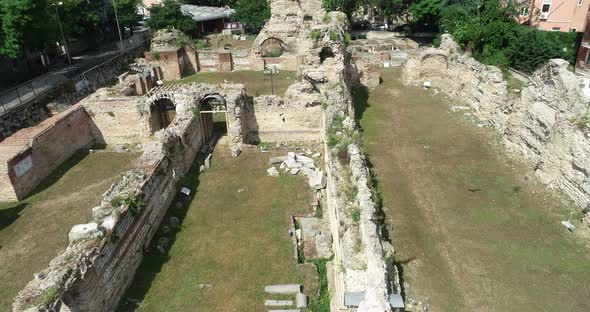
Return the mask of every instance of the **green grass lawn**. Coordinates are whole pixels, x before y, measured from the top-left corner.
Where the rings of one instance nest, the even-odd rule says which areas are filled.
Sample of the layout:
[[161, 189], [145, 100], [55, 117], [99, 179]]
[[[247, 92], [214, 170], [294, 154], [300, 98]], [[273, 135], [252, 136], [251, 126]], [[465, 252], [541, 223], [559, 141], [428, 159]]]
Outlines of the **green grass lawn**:
[[137, 156], [136, 154], [121, 154], [110, 152], [99, 151], [90, 155], [80, 151], [60, 167], [37, 188], [34, 195], [20, 202], [14, 203], [0, 203], [0, 286], [0, 311], [10, 311], [14, 296], [33, 278], [33, 273], [38, 272], [47, 267], [50, 261], [67, 247], [68, 241], [67, 235], [73, 225], [88, 222], [91, 218], [91, 209], [100, 203], [102, 195], [118, 177], [120, 173], [125, 171]]
[[[230, 157], [227, 146], [218, 146], [214, 154], [212, 167], [199, 176], [198, 171], [193, 168], [182, 185], [189, 186], [196, 194], [193, 199], [184, 201], [183, 209], [173, 206], [169, 212], [169, 216], [178, 216], [182, 221], [182, 225], [168, 254], [163, 256], [152, 248], [136, 274], [136, 278], [125, 298], [144, 300], [139, 311], [264, 311], [263, 301], [270, 298], [264, 294], [264, 285], [283, 283], [303, 283], [307, 278], [306, 269], [297, 266], [292, 243], [287, 234], [291, 214], [309, 212], [311, 192], [302, 176], [283, 175], [277, 179], [266, 175], [270, 153], [246, 151], [237, 158]], [[203, 283], [211, 286], [200, 287]]]
[[432, 311], [590, 311], [590, 251], [581, 238], [584, 231], [569, 234], [559, 221], [566, 220], [572, 204], [538, 184], [528, 168], [520, 162], [509, 158], [493, 129], [481, 129], [466, 120], [462, 113], [450, 113], [448, 102], [419, 88], [403, 87], [399, 79], [399, 70], [384, 70], [382, 76], [384, 83], [369, 93], [368, 106], [359, 105], [364, 142], [378, 179], [388, 220], [395, 228], [392, 236], [397, 252], [397, 260], [404, 266], [404, 276], [409, 285], [407, 294], [429, 303]]
[[[215, 84], [222, 83], [225, 81], [244, 84], [248, 95], [250, 96], [269, 95], [272, 93], [271, 80], [270, 76], [266, 75], [261, 71], [236, 71], [232, 72], [200, 72], [180, 80], [167, 82], [170, 83], [206, 83]], [[280, 71], [279, 74], [273, 77], [275, 95], [283, 95], [290, 85], [297, 81], [296, 72], [294, 71]]]

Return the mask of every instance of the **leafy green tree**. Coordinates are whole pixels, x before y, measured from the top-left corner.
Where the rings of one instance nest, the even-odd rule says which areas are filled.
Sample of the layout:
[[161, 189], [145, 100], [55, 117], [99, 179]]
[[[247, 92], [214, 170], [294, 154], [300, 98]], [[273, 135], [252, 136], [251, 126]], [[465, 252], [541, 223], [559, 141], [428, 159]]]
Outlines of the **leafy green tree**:
[[248, 33], [257, 33], [261, 30], [265, 23], [269, 20], [271, 16], [270, 7], [268, 2], [263, 0], [238, 0], [235, 6], [235, 13], [233, 17], [240, 22]]
[[[103, 38], [102, 25], [103, 21], [100, 14], [103, 9], [103, 2], [99, 1], [73, 0], [61, 0], [64, 4], [59, 8], [59, 12], [65, 35], [69, 40], [74, 39], [79, 39], [84, 41], [91, 46], [96, 46]], [[52, 13], [55, 14], [55, 6], [51, 6]]]
[[0, 3], [0, 54], [12, 58], [16, 58], [22, 56], [27, 49], [38, 49], [43, 47], [47, 40], [53, 28], [45, 23], [50, 19], [47, 12], [47, 0], [2, 0]]
[[167, 29], [175, 28], [189, 35], [193, 34], [195, 30], [196, 24], [192, 17], [186, 14], [181, 11], [181, 4], [175, 0], [164, 0], [163, 4], [153, 6], [149, 9], [150, 15], [145, 24], [152, 30]]
[[412, 22], [414, 23], [433, 24], [437, 22], [440, 16], [441, 11], [442, 7], [442, 0], [423, 0], [412, 3], [408, 10], [412, 17]]
[[138, 7], [143, 2], [140, 0], [115, 0], [116, 7], [120, 25], [122, 28], [127, 27], [131, 29], [139, 22], [141, 18], [138, 13]]
[[340, 11], [346, 14], [350, 17], [359, 7], [365, 3], [363, 0], [322, 0], [322, 4], [324, 8], [328, 11]]

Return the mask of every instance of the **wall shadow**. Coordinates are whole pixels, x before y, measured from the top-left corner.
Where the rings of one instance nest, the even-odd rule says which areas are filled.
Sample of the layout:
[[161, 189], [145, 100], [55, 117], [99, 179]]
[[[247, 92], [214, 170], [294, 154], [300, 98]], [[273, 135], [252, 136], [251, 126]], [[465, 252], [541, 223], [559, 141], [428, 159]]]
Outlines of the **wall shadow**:
[[79, 164], [82, 160], [90, 154], [89, 150], [85, 149], [82, 149], [77, 151], [68, 159], [49, 174], [46, 178], [42, 180], [36, 188], [25, 198], [25, 200], [30, 198], [37, 194], [42, 192], [53, 185], [58, 181], [71, 169], [75, 166]]
[[9, 226], [20, 217], [20, 212], [28, 206], [28, 203], [15, 203], [15, 206], [0, 210], [0, 231]]
[[[158, 230], [150, 243], [148, 249], [144, 251], [144, 257], [138, 269], [136, 270], [134, 279], [131, 285], [124, 295], [120, 300], [117, 310], [119, 312], [135, 312], [144, 299], [157, 275], [160, 273], [164, 265], [171, 259], [169, 251], [173, 246], [178, 234], [182, 232], [182, 225], [199, 186], [200, 182], [200, 177], [199, 168], [208, 154], [199, 153], [195, 158], [193, 165], [190, 169], [185, 178], [178, 183], [178, 187], [185, 187], [191, 190], [190, 197], [178, 192], [171, 204]], [[160, 238], [164, 237], [170, 239], [170, 245], [165, 254], [162, 254], [156, 247]], [[177, 229], [173, 229], [170, 225], [170, 217], [177, 217], [181, 223]], [[168, 225], [172, 231], [166, 234], [162, 232], [162, 225]]]
[[363, 86], [352, 86], [351, 91], [356, 120], [359, 121], [362, 119], [364, 113], [369, 106], [368, 100], [369, 96], [369, 91], [367, 87]]

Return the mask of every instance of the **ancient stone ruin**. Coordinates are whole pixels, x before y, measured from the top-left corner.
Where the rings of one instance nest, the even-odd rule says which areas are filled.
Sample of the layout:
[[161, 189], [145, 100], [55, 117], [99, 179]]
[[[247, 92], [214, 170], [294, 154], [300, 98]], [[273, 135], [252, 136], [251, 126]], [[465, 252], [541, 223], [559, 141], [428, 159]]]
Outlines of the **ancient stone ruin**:
[[[227, 67], [220, 52], [216, 61], [208, 65], [203, 55], [184, 45], [173, 30], [156, 34], [145, 62], [139, 60], [134, 70], [120, 77], [118, 86], [101, 89], [68, 110], [32, 128], [22, 130], [0, 144], [0, 200], [16, 200], [24, 198], [46, 177], [77, 150], [98, 144], [111, 146], [133, 144], [140, 146], [143, 154], [137, 164], [106, 192], [100, 205], [92, 209], [92, 219], [71, 229], [67, 250], [57, 257], [20, 292], [13, 306], [14, 311], [112, 311], [130, 284], [148, 246], [178, 191], [176, 182], [186, 175], [199, 151], [209, 151], [214, 144], [212, 113], [225, 113], [230, 154], [237, 157], [245, 146], [262, 142], [327, 141], [327, 131], [337, 127], [338, 145], [325, 147], [325, 152], [315, 156], [324, 163], [325, 171], [315, 169], [308, 172], [309, 182], [328, 203], [323, 220], [305, 220], [303, 240], [314, 240], [321, 235], [313, 253], [326, 257], [335, 254], [330, 266], [335, 287], [331, 300], [334, 309], [343, 309], [345, 292], [363, 295], [358, 311], [390, 311], [389, 296], [399, 291], [395, 269], [389, 261], [394, 250], [381, 234], [380, 219], [374, 217], [380, 208], [376, 205], [365, 157], [353, 140], [355, 125], [349, 87], [351, 83], [350, 60], [345, 43], [347, 27], [345, 14], [323, 11], [320, 1], [271, 0], [273, 16], [255, 41], [249, 65], [262, 60], [262, 66], [274, 65], [299, 71], [302, 78], [289, 87], [284, 97], [247, 95], [242, 85], [234, 84], [208, 85], [158, 84], [159, 79], [173, 80], [204, 69], [224, 71], [236, 68], [230, 63]], [[378, 84], [378, 71], [372, 61], [364, 72], [356, 83]], [[352, 198], [341, 191], [344, 186], [359, 190]], [[351, 156], [345, 163], [337, 158], [342, 150]], [[165, 251], [167, 244], [158, 245]], [[333, 263], [342, 263], [341, 269]], [[359, 211], [358, 218], [351, 216]]]
[[579, 125], [587, 109], [587, 100], [578, 86], [574, 74], [567, 70], [568, 62], [564, 60], [554, 59], [536, 71], [517, 97], [509, 94], [500, 69], [482, 64], [462, 53], [450, 35], [444, 35], [440, 49], [429, 49], [409, 59], [403, 68], [404, 82], [411, 85], [423, 85], [426, 81], [430, 82], [432, 87], [468, 105], [481, 122], [492, 125], [501, 133], [506, 145], [526, 158], [533, 165], [535, 174], [543, 183], [561, 190], [570, 197], [582, 208], [587, 207], [590, 202], [590, 164], [586, 160], [590, 154], [590, 144], [587, 128]]

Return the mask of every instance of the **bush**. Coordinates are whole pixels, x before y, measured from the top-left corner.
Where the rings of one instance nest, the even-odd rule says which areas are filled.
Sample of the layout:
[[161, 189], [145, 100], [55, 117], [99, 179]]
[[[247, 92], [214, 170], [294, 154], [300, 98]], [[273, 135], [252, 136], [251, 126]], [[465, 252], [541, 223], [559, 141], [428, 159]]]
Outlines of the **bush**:
[[311, 39], [315, 41], [318, 41], [321, 37], [322, 34], [321, 31], [317, 30], [313, 30], [310, 34]]
[[349, 44], [351, 40], [351, 36], [350, 33], [345, 33], [344, 36], [344, 42], [347, 46]]
[[330, 30], [329, 37], [331, 41], [335, 41], [339, 40], [339, 36], [337, 32], [333, 30]]

